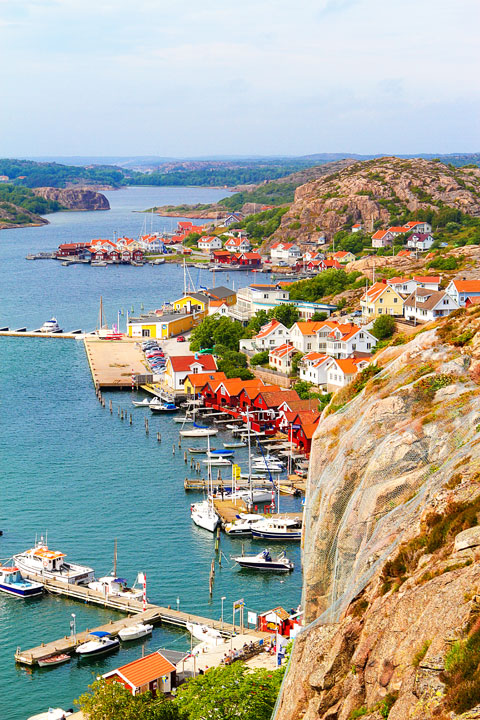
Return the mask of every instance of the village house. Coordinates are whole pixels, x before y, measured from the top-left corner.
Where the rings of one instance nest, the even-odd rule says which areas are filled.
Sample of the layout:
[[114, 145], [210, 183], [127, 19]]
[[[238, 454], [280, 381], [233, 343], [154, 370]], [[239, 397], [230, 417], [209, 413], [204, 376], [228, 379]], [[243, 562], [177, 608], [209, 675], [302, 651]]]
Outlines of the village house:
[[215, 372], [217, 369], [215, 358], [211, 354], [197, 355], [175, 356], [170, 355], [167, 360], [164, 376], [164, 382], [171, 390], [183, 390], [185, 381], [189, 374], [193, 374], [209, 372]]
[[361, 298], [360, 303], [363, 318], [367, 320], [372, 320], [381, 315], [386, 314], [394, 316], [403, 316], [403, 305], [404, 301], [401, 295], [391, 286], [385, 282], [377, 282], [368, 289]]
[[372, 237], [372, 248], [376, 248], [379, 249], [391, 246], [394, 238], [394, 235], [388, 230], [377, 230]]
[[306, 353], [312, 350], [317, 350], [318, 341], [317, 332], [322, 326], [324, 322], [308, 321], [298, 321], [291, 327], [289, 335], [291, 343], [294, 345], [297, 350], [303, 353]]
[[216, 236], [203, 236], [198, 241], [198, 248], [203, 252], [207, 252], [209, 253], [213, 251], [222, 249], [222, 242], [220, 238]]
[[270, 255], [273, 264], [283, 262], [289, 264], [295, 264], [302, 255], [300, 248], [294, 243], [287, 243], [277, 242], [272, 245], [270, 249]]
[[421, 233], [431, 233], [433, 227], [428, 222], [424, 221], [408, 221], [404, 226], [404, 231], [410, 232]]
[[430, 322], [448, 315], [459, 308], [457, 301], [445, 291], [438, 291], [417, 287], [415, 291], [405, 300], [404, 307], [404, 315], [407, 320], [414, 320], [420, 322]]
[[219, 265], [226, 264], [230, 264], [232, 259], [232, 254], [226, 250], [214, 250], [211, 254], [211, 260], [214, 264]]
[[405, 226], [392, 226], [387, 229], [388, 231], [394, 238], [398, 236], [406, 233], [409, 232], [409, 228]]
[[401, 294], [408, 295], [416, 289], [417, 285], [416, 281], [412, 278], [399, 277], [395, 277], [387, 280], [387, 284], [393, 288], [396, 292]]
[[413, 278], [417, 285], [417, 287], [425, 288], [425, 289], [438, 291], [440, 289], [441, 277], [439, 276], [415, 276]]
[[209, 299], [204, 293], [191, 292], [173, 302], [173, 307], [176, 312], [187, 313], [203, 313], [202, 318], [207, 315]]
[[116, 682], [124, 686], [131, 694], [135, 696], [148, 691], [154, 697], [159, 693], [169, 694], [176, 685], [176, 667], [158, 651], [140, 658], [118, 668], [104, 674], [103, 677], [107, 682]]
[[285, 342], [289, 337], [289, 330], [281, 323], [277, 319], [273, 319], [263, 326], [258, 334], [251, 339], [240, 340], [240, 351], [245, 350], [251, 350], [258, 352], [276, 347]]
[[288, 300], [289, 296], [289, 292], [279, 283], [274, 284], [253, 284], [245, 288], [239, 289], [237, 293], [237, 302], [235, 306], [231, 311], [231, 316], [243, 322], [248, 322], [259, 310], [263, 310], [267, 311], [273, 308], [278, 304], [278, 300]]
[[231, 237], [224, 243], [224, 248], [230, 252], [239, 253], [245, 253], [251, 251], [251, 245], [248, 239], [244, 238]]
[[256, 252], [245, 252], [241, 253], [233, 253], [232, 256], [231, 264], [235, 265], [235, 264], [248, 267], [253, 267], [257, 268], [261, 266], [262, 262], [262, 258], [260, 254]]
[[354, 379], [355, 375], [369, 365], [369, 361], [363, 358], [348, 358], [346, 359], [333, 359], [327, 370], [327, 392], [334, 392], [341, 388], [346, 386], [350, 381]]
[[216, 287], [213, 287], [203, 291], [203, 294], [208, 298], [210, 303], [213, 301], [221, 301], [226, 302], [227, 306], [231, 306], [235, 305], [236, 301], [236, 292], [233, 290], [224, 286], [220, 286]]
[[289, 375], [291, 370], [291, 364], [293, 356], [298, 352], [294, 346], [290, 343], [285, 343], [269, 351], [269, 365], [276, 368], [280, 372]]
[[316, 387], [321, 387], [327, 385], [327, 370], [333, 359], [328, 355], [324, 353], [314, 351], [304, 355], [299, 365], [299, 374], [300, 380], [313, 383]]
[[432, 246], [434, 242], [433, 236], [429, 233], [413, 233], [407, 240], [407, 247], [423, 252], [429, 250]]
[[332, 259], [336, 260], [339, 264], [346, 264], [355, 261], [355, 256], [352, 252], [348, 251], [337, 251], [332, 255]]
[[176, 235], [184, 235], [185, 237], [189, 234], [194, 233], [203, 234], [205, 230], [206, 225], [195, 225], [190, 221], [179, 221], [177, 224]]
[[206, 315], [205, 311], [188, 313], [180, 313], [156, 312], [143, 315], [137, 318], [133, 317], [127, 317], [127, 333], [129, 337], [138, 338], [149, 338], [166, 339], [189, 332], [194, 327], [199, 324]]
[[221, 220], [221, 224], [226, 227], [230, 227], [232, 225], [240, 222], [244, 219], [244, 215], [240, 212], [235, 212], [231, 213], [226, 217]]
[[215, 372], [197, 373], [192, 373], [188, 375], [184, 383], [184, 389], [188, 396], [189, 395], [198, 396], [206, 385], [208, 383], [219, 384], [227, 379], [225, 373], [220, 371], [213, 371]]
[[[256, 396], [261, 388], [265, 387], [263, 381], [257, 378], [249, 380], [244, 380], [236, 378], [222, 380], [224, 381], [218, 383], [214, 391], [215, 397], [213, 401], [216, 407], [221, 407], [238, 408], [240, 401], [239, 397], [242, 391], [246, 389], [250, 390], [253, 396]], [[213, 390], [213, 386], [209, 389]]]
[[353, 233], [359, 232], [363, 230], [363, 224], [361, 223], [357, 223], [352, 226], [351, 231]]
[[480, 280], [454, 279], [448, 284], [446, 291], [457, 303], [461, 307], [465, 306], [467, 298], [473, 299], [472, 298], [480, 296]]
[[339, 324], [329, 332], [326, 338], [326, 346], [325, 350], [326, 354], [336, 358], [347, 358], [354, 354], [366, 354], [370, 355], [378, 340], [368, 331], [353, 324], [344, 323], [346, 324]]

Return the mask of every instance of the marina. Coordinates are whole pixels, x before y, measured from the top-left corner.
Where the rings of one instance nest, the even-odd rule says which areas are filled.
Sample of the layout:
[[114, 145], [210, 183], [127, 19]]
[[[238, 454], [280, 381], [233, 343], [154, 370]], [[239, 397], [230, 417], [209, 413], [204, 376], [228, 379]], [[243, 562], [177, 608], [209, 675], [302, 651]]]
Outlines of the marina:
[[125, 339], [112, 341], [96, 338], [85, 338], [85, 349], [94, 385], [98, 388], [132, 388], [132, 374], [141, 376], [148, 374], [145, 366], [143, 353], [135, 341]]

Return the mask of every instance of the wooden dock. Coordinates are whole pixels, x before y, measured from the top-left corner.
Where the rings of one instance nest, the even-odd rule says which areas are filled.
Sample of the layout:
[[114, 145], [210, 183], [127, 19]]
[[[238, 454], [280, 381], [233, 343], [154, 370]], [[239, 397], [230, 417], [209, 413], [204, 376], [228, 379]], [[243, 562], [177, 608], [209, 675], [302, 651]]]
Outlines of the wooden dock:
[[[94, 631], [108, 632], [111, 636], [116, 636], [122, 628], [141, 622], [147, 622], [153, 624], [164, 624], [184, 628], [188, 622], [198, 623], [219, 630], [226, 638], [235, 634], [236, 628], [230, 623], [218, 621], [169, 608], [162, 607], [151, 603], [147, 603], [147, 610], [143, 611], [142, 603], [138, 601], [104, 595], [104, 594], [79, 585], [70, 585], [31, 574], [27, 574], [30, 578], [42, 583], [47, 591], [72, 599], [80, 600], [85, 603], [92, 603], [127, 613], [128, 617], [116, 621], [112, 620], [102, 626], [78, 632], [75, 637], [70, 635], [26, 650], [18, 648], [15, 654], [15, 661], [27, 665], [35, 665], [41, 659], [57, 653], [72, 653], [77, 646], [87, 641], [89, 634]], [[267, 634], [245, 628], [243, 632], [258, 638], [269, 636]]]
[[81, 330], [77, 331], [56, 333], [47, 333], [38, 331], [29, 331], [25, 329], [12, 330], [0, 329], [0, 336], [9, 337], [33, 338], [54, 339], [69, 339], [82, 340], [88, 335]]
[[147, 371], [143, 354], [138, 343], [130, 339], [116, 340], [107, 340], [96, 337], [85, 337], [84, 344], [88, 361], [95, 387], [104, 388], [132, 388], [132, 375], [145, 375]]

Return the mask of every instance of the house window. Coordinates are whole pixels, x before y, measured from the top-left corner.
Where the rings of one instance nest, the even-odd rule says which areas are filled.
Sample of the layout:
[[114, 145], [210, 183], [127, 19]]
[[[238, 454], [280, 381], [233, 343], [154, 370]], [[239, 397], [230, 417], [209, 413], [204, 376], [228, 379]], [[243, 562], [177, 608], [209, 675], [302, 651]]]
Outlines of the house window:
[[307, 343], [307, 349], [310, 350], [311, 348], [311, 343]]
[[198, 367], [194, 367], [193, 370], [193, 374], [198, 374]]
[[367, 343], [367, 350], [371, 349], [371, 343]]
[[382, 311], [381, 307], [378, 311], [379, 316], [381, 313], [382, 315]]
[[394, 300], [394, 303], [397, 303], [397, 298], [395, 296]]
[[142, 337], [150, 337], [150, 329], [146, 329], [142, 328]]
[[356, 350], [356, 344], [354, 344], [356, 343], [352, 344], [352, 350]]

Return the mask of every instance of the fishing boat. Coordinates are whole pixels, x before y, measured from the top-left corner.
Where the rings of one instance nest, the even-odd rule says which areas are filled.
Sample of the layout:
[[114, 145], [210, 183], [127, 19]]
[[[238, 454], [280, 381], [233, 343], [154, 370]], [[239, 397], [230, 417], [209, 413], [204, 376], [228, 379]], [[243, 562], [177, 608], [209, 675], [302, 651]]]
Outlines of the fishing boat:
[[132, 405], [135, 407], [140, 407], [147, 408], [149, 407], [151, 402], [150, 398], [145, 398], [144, 400], [140, 401], [132, 401]]
[[66, 711], [61, 708], [49, 708], [48, 711], [43, 712], [29, 717], [28, 720], [62, 720], [73, 714], [73, 710], [68, 710]]
[[207, 437], [215, 435], [219, 432], [217, 429], [210, 428], [203, 426], [197, 425], [194, 421], [193, 428], [190, 429], [180, 430], [179, 434], [183, 437]]
[[203, 642], [207, 642], [208, 645], [215, 646], [224, 643], [223, 638], [220, 631], [201, 624], [187, 622], [186, 627], [187, 629], [193, 637]]
[[220, 449], [219, 450], [215, 450], [207, 451], [207, 456], [211, 458], [220, 457], [226, 458], [234, 456], [234, 452], [230, 450], [224, 449], [225, 450]]
[[43, 593], [43, 584], [36, 582], [27, 580], [22, 577], [18, 567], [0, 567], [0, 591], [19, 597], [30, 597], [39, 595]]
[[264, 519], [264, 516], [256, 513], [241, 513], [236, 516], [236, 520], [231, 523], [227, 523], [224, 528], [226, 533], [231, 536], [246, 536], [251, 535], [251, 528], [252, 524]]
[[121, 597], [134, 600], [141, 600], [143, 595], [143, 589], [133, 587], [131, 588], [127, 586], [127, 581], [123, 578], [116, 577], [115, 575], [111, 575], [102, 577], [92, 582], [88, 583], [88, 587], [93, 590], [100, 592], [106, 596], [112, 596]]
[[153, 403], [151, 402], [149, 406], [152, 412], [158, 412], [165, 413], [176, 412], [179, 408], [173, 403], [168, 402], [158, 403]]
[[61, 664], [71, 661], [71, 656], [65, 653], [58, 653], [60, 654], [51, 655], [47, 657], [43, 658], [37, 660], [39, 667], [54, 667]]
[[36, 574], [46, 578], [52, 579], [69, 584], [87, 584], [94, 580], [94, 570], [87, 566], [66, 562], [65, 559], [66, 555], [62, 552], [50, 550], [42, 537], [39, 542], [36, 542], [34, 547], [13, 557], [15, 564], [22, 573], [31, 574]]
[[88, 634], [92, 639], [78, 646], [75, 651], [78, 654], [82, 657], [89, 657], [112, 652], [120, 647], [120, 643], [118, 638], [112, 638], [108, 632], [100, 631], [95, 631]]
[[128, 627], [123, 628], [119, 631], [119, 635], [120, 639], [124, 641], [135, 640], [146, 636], [152, 633], [153, 627], [154, 626], [150, 624], [138, 623]]
[[251, 532], [254, 538], [260, 538], [272, 540], [279, 540], [300, 541], [302, 536], [301, 523], [299, 519], [284, 517], [266, 518], [252, 525]]
[[268, 549], [266, 549], [255, 555], [245, 555], [237, 556], [232, 558], [240, 567], [264, 571], [289, 572], [294, 569], [294, 563], [287, 558], [283, 552], [276, 558], [273, 559]]
[[231, 462], [228, 458], [218, 457], [207, 457], [207, 459], [203, 460], [203, 464], [210, 466], [219, 467], [227, 467], [231, 466]]
[[62, 331], [55, 317], [52, 317], [51, 319], [45, 322], [40, 328], [40, 332], [51, 333], [58, 333]]
[[[201, 502], [193, 504], [190, 509], [191, 511], [191, 519], [196, 525], [205, 529], [213, 533], [220, 522], [220, 518], [216, 512], [211, 495], [213, 491], [213, 483], [211, 471], [211, 465], [208, 465], [208, 476], [207, 480], [208, 484], [208, 491], [210, 495], [207, 499]], [[207, 442], [207, 452], [210, 452], [210, 441], [208, 437]]]
[[242, 441], [241, 442], [237, 442], [223, 443], [224, 448], [230, 449], [234, 449], [246, 447], [247, 443], [246, 443]]

